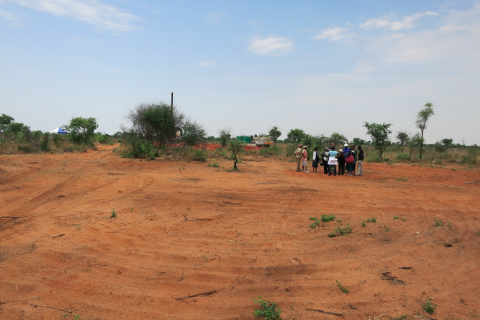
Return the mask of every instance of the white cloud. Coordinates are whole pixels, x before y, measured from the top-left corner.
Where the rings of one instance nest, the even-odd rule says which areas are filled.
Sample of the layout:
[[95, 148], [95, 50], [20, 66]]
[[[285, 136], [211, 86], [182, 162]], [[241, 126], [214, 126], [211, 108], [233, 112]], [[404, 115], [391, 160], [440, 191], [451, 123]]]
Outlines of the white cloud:
[[413, 22], [424, 15], [422, 13], [418, 13], [411, 16], [404, 17], [401, 21], [392, 21], [386, 20], [390, 17], [383, 17], [379, 19], [371, 19], [364, 23], [360, 25], [360, 28], [370, 29], [379, 28], [387, 28], [392, 30], [396, 30], [409, 29], [413, 27]]
[[265, 38], [257, 37], [253, 39], [249, 46], [249, 49], [252, 53], [260, 55], [273, 55], [277, 56], [288, 52], [293, 50], [294, 46], [294, 43], [285, 38], [278, 36], [270, 36]]
[[425, 12], [425, 15], [437, 16], [440, 15], [436, 12], [429, 11]]
[[9, 25], [13, 25], [17, 26], [20, 25], [20, 19], [12, 12], [4, 10], [0, 8], [0, 20], [5, 20]]
[[127, 31], [139, 29], [131, 23], [141, 19], [116, 7], [104, 4], [96, 0], [83, 1], [75, 0], [4, 0], [4, 2], [9, 2], [43, 12], [59, 16], [68, 16], [92, 24], [99, 28], [120, 31]]
[[203, 67], [207, 67], [214, 66], [215, 65], [215, 61], [202, 61], [198, 64], [201, 64], [199, 65]]
[[338, 40], [342, 39], [346, 37], [344, 33], [348, 29], [337, 27], [333, 28], [329, 28], [322, 31], [322, 33], [314, 37], [314, 39], [321, 39]]

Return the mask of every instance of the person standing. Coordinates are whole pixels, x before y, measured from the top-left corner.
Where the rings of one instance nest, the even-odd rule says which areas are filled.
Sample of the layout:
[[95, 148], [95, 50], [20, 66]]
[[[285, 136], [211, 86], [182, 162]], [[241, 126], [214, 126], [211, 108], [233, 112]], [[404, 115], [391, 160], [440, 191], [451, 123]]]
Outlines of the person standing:
[[353, 162], [354, 160], [353, 155], [351, 150], [349, 150], [349, 151], [346, 155], [345, 153], [346, 163], [346, 168], [348, 176], [352, 176], [353, 166]]
[[361, 146], [358, 146], [358, 158], [356, 175], [359, 176], [363, 176], [363, 163], [365, 155], [365, 154]]
[[322, 154], [322, 162], [324, 169], [324, 174], [327, 174], [328, 172], [328, 166], [329, 154], [329, 150], [327, 146], [326, 148], [325, 146], [324, 151]]
[[338, 155], [337, 154], [338, 164], [338, 174], [340, 175], [344, 175], [345, 171], [345, 165], [346, 163], [345, 156], [342, 149], [340, 149]]
[[312, 158], [312, 172], [318, 172], [318, 166], [320, 159], [320, 157], [318, 152], [318, 148], [317, 146], [314, 150]]
[[300, 169], [300, 165], [302, 158], [302, 145], [300, 144], [296, 150], [295, 152], [295, 156], [297, 161], [297, 170], [295, 171], [299, 172], [301, 171]]
[[337, 170], [336, 172], [336, 167], [338, 162], [336, 157], [337, 157], [338, 152], [336, 150], [335, 152], [335, 147], [331, 147], [331, 149], [329, 152], [329, 159], [328, 161], [329, 171], [328, 175], [330, 176], [333, 170], [334, 176], [336, 176]]
[[348, 147], [348, 143], [345, 143], [344, 145], [343, 152], [345, 156], [350, 152], [350, 149]]
[[307, 165], [308, 154], [307, 151], [307, 146], [304, 146], [304, 149], [302, 153], [302, 171], [303, 173], [305, 168], [305, 173], [309, 173]]
[[353, 162], [352, 171], [352, 175], [355, 176], [356, 166], [357, 161], [357, 157], [358, 153], [355, 145], [353, 143], [350, 147], [351, 152], [353, 156], [354, 161]]

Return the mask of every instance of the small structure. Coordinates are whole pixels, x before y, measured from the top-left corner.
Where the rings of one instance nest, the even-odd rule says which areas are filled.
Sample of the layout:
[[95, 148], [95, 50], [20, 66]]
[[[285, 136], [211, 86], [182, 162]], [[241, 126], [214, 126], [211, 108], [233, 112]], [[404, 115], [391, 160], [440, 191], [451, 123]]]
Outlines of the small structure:
[[60, 127], [57, 128], [49, 131], [47, 132], [50, 134], [69, 134], [70, 132], [65, 131]]

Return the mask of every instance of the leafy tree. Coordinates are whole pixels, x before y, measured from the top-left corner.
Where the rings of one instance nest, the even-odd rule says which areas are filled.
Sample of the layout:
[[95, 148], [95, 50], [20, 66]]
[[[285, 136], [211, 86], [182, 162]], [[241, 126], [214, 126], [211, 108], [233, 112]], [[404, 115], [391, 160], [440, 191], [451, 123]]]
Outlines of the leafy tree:
[[375, 149], [379, 151], [380, 158], [383, 158], [383, 154], [386, 149], [391, 143], [388, 136], [388, 135], [393, 132], [389, 129], [392, 124], [388, 124], [384, 123], [383, 124], [371, 123], [365, 122], [363, 126], [367, 128], [367, 135], [371, 135], [373, 145]]
[[[416, 125], [421, 131], [421, 135], [423, 139], [424, 137], [424, 131], [427, 127], [428, 122], [430, 118], [430, 117], [434, 115], [433, 104], [429, 102], [424, 105], [424, 109], [420, 110], [417, 115], [416, 124]], [[420, 145], [420, 160], [422, 157], [422, 153], [423, 145], [424, 141], [422, 141]]]
[[342, 134], [335, 132], [329, 137], [329, 143], [333, 143], [335, 145], [343, 145], [343, 143], [347, 141], [347, 137]]
[[206, 131], [205, 131], [203, 126], [200, 124], [196, 122], [188, 120], [186, 120], [182, 128], [182, 133], [180, 136], [183, 143], [188, 146], [194, 146], [205, 141], [206, 139]]
[[327, 146], [329, 139], [329, 137], [325, 136], [322, 134], [323, 135], [318, 135], [314, 137], [314, 145], [315, 147], [319, 147], [321, 151], [325, 146]]
[[413, 150], [419, 146], [421, 145], [424, 140], [421, 136], [420, 133], [416, 133], [415, 135], [409, 137], [407, 144], [407, 148], [409, 149], [409, 160], [411, 160]]
[[0, 117], [0, 132], [4, 132], [8, 126], [9, 125], [14, 121], [14, 118], [11, 117], [7, 115], [3, 114]]
[[398, 132], [397, 133], [396, 138], [400, 144], [401, 147], [406, 146], [408, 142], [409, 138], [409, 136], [408, 132], [404, 131], [400, 131]]
[[274, 150], [276, 147], [276, 143], [278, 139], [281, 135], [281, 133], [275, 125], [274, 127], [270, 129], [269, 134], [270, 137], [274, 143]]
[[226, 147], [228, 143], [231, 138], [232, 129], [230, 128], [223, 128], [219, 133], [219, 139], [220, 145], [224, 148]]
[[298, 146], [303, 139], [305, 135], [305, 133], [303, 130], [299, 129], [291, 129], [289, 133], [287, 135], [287, 139], [290, 143], [297, 144]]
[[70, 125], [62, 126], [66, 131], [70, 131], [70, 138], [73, 143], [78, 144], [92, 144], [94, 137], [94, 131], [98, 128], [98, 124], [95, 118], [91, 117], [89, 118], [77, 117], [71, 118]]
[[450, 147], [453, 146], [453, 139], [449, 139], [445, 138], [446, 139], [442, 139], [441, 142], [444, 146]]
[[228, 146], [228, 150], [231, 151], [233, 160], [234, 160], [234, 170], [237, 170], [237, 156], [244, 150], [242, 146], [244, 146], [243, 145], [242, 141], [238, 140], [230, 140]]
[[178, 108], [174, 108], [172, 113], [171, 106], [163, 102], [147, 104], [143, 103], [131, 110], [127, 116], [132, 125], [131, 129], [122, 128], [124, 132], [128, 133], [135, 132], [136, 138], [148, 141], [156, 146], [169, 145], [172, 152], [173, 153], [171, 142], [176, 140], [177, 136], [177, 132], [183, 125], [185, 120], [185, 116]]
[[359, 138], [355, 138], [354, 137], [353, 142], [356, 146], [366, 145], [367, 143], [368, 142], [363, 139]]
[[6, 126], [5, 131], [6, 134], [12, 134], [15, 136], [15, 140], [17, 138], [18, 134], [23, 133], [30, 133], [30, 127], [25, 125], [22, 123], [11, 122], [11, 123]]

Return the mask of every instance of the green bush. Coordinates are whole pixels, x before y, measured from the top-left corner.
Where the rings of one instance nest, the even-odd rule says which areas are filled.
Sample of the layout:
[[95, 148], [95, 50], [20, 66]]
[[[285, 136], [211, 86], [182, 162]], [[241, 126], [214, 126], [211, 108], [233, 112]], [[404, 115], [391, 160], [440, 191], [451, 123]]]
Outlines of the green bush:
[[205, 150], [200, 149], [196, 149], [194, 154], [193, 154], [191, 158], [196, 161], [205, 162], [207, 159], [207, 157], [204, 151]]
[[43, 139], [43, 140], [40, 145], [40, 149], [47, 152], [50, 151], [49, 140], [49, 136], [51, 136], [47, 133], [45, 133]]
[[383, 162], [383, 159], [381, 158], [376, 154], [372, 154], [370, 155], [365, 159], [369, 162]]
[[[259, 304], [262, 308], [262, 310], [258, 310], [258, 309], [254, 311], [254, 315], [258, 317], [262, 317], [266, 320], [273, 320], [280, 319], [281, 310], [280, 308], [276, 309], [277, 305], [276, 303], [264, 300], [264, 299], [260, 300], [255, 299], [254, 302]], [[259, 299], [263, 298], [260, 296], [258, 296], [258, 299]]]
[[335, 219], [335, 215], [322, 215], [321, 218], [322, 221], [325, 222], [334, 221]]
[[410, 158], [409, 154], [407, 153], [399, 153], [397, 156], [397, 160], [409, 160]]

